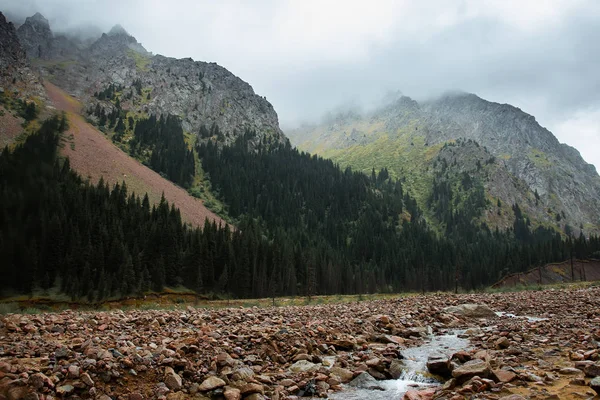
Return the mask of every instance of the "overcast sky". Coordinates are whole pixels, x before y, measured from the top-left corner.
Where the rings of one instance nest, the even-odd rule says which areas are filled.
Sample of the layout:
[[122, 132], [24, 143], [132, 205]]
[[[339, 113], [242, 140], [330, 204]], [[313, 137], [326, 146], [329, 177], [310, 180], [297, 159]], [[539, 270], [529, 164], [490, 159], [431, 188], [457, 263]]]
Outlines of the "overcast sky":
[[317, 119], [326, 112], [343, 104], [372, 104], [389, 91], [399, 91], [418, 100], [450, 90], [462, 90], [475, 93], [487, 100], [512, 104], [535, 116], [539, 123], [552, 131], [560, 140], [578, 148], [585, 160], [600, 167], [600, 0], [337, 0], [168, 0], [0, 0], [0, 10], [13, 15], [29, 15], [38, 10], [49, 19], [54, 30], [79, 27], [93, 24], [106, 31], [119, 22], [151, 52], [174, 57], [191, 57], [196, 60], [215, 61], [250, 83], [258, 94], [266, 96], [278, 113], [283, 128]]

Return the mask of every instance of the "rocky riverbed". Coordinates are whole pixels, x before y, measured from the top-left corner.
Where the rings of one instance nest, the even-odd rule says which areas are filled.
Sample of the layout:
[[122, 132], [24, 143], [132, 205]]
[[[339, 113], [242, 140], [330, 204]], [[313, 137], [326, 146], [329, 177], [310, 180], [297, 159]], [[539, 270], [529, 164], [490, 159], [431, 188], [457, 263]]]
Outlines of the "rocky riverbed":
[[[428, 349], [424, 386], [407, 386], [405, 393], [396, 392], [392, 398], [419, 399], [585, 399], [594, 397], [599, 388], [600, 288], [585, 288], [490, 294], [405, 296], [394, 299], [335, 304], [262, 308], [238, 308], [210, 309], [189, 307], [174, 311], [141, 310], [101, 312], [81, 312], [71, 311], [33, 315], [0, 315], [0, 400], [69, 398], [120, 399], [293, 399], [302, 396], [343, 398], [359, 388], [367, 396], [405, 379], [416, 348]], [[465, 349], [436, 349], [434, 344], [450, 334], [455, 334], [466, 343]]]

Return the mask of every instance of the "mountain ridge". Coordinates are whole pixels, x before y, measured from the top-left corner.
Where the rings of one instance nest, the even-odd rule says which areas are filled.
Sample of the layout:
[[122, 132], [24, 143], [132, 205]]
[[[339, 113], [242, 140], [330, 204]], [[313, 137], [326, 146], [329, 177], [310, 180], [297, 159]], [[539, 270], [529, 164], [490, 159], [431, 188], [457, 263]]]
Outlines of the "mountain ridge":
[[[304, 150], [331, 157], [345, 165], [352, 165], [367, 171], [371, 168], [392, 167], [392, 173], [399, 177], [407, 173], [421, 173], [429, 176], [431, 184], [434, 180], [428, 170], [442, 145], [461, 139], [472, 140], [487, 149], [497, 165], [521, 183], [515, 186], [527, 187], [529, 194], [516, 195], [516, 188], [510, 193], [498, 194], [501, 201], [533, 202], [535, 206], [527, 207], [531, 217], [546, 225], [553, 225], [562, 230], [573, 228], [586, 231], [597, 231], [600, 225], [600, 179], [593, 165], [586, 163], [576, 149], [559, 142], [551, 132], [538, 124], [534, 117], [511, 105], [491, 102], [469, 93], [455, 92], [443, 95], [437, 99], [419, 103], [408, 97], [402, 96], [390, 103], [373, 111], [359, 115], [355, 113], [343, 114], [338, 118], [325, 119], [320, 125], [304, 127], [286, 132], [294, 144]], [[351, 155], [362, 153], [366, 159], [372, 158], [376, 160], [377, 140], [382, 147], [402, 148], [407, 154], [413, 152], [423, 168], [405, 165], [402, 152], [388, 158], [387, 164], [376, 161], [370, 167]], [[422, 194], [420, 205], [425, 206], [427, 194]], [[385, 148], [382, 153], [393, 151]], [[486, 189], [486, 194], [494, 191]]]
[[[280, 129], [277, 115], [272, 105], [263, 97], [256, 94], [251, 85], [234, 75], [225, 68], [214, 63], [195, 61], [190, 58], [178, 59], [152, 54], [121, 26], [117, 25], [88, 45], [62, 35], [54, 35], [46, 20], [41, 15], [35, 18], [30, 17], [18, 30], [20, 40], [28, 50], [28, 55], [44, 77], [77, 97], [92, 109], [98, 104], [108, 111], [115, 110], [114, 104], [96, 99], [93, 94], [106, 89], [110, 84], [123, 88], [122, 101], [126, 94], [131, 101], [122, 103], [124, 109], [138, 115], [175, 115], [179, 117], [185, 130], [196, 135], [201, 127], [216, 124], [224, 135], [223, 140], [226, 144], [232, 142], [247, 129], [255, 130], [258, 134], [255, 145], [262, 139], [283, 142], [287, 140]], [[98, 118], [91, 111], [86, 114], [92, 121]], [[139, 90], [132, 90], [135, 84], [140, 84]]]

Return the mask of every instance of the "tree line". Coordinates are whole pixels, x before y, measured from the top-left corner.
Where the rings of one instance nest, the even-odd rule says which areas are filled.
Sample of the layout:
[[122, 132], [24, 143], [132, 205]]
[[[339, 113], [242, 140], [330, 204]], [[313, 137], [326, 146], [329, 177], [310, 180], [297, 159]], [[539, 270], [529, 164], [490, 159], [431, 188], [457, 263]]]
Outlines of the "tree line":
[[[415, 201], [385, 169], [368, 175], [340, 168], [329, 160], [299, 152], [289, 145], [260, 144], [257, 148], [249, 148], [247, 143], [257, 134], [249, 130], [228, 147], [208, 141], [195, 146], [218, 197], [228, 206], [228, 213], [239, 221], [235, 229], [206, 221], [202, 228], [184, 225], [178, 210], [163, 199], [156, 205], [151, 205], [147, 196], [140, 197], [128, 191], [124, 183], [110, 187], [103, 180], [94, 185], [71, 170], [68, 159], [61, 159], [57, 154], [60, 132], [66, 124], [56, 116], [44, 122], [39, 130], [13, 151], [5, 149], [0, 156], [0, 257], [0, 291], [25, 293], [57, 287], [74, 299], [96, 300], [162, 290], [166, 286], [185, 286], [200, 293], [229, 295], [235, 297], [259, 297], [283, 295], [348, 294], [413, 290], [448, 290], [457, 285], [470, 289], [490, 284], [509, 272], [522, 271], [538, 263], [567, 260], [572, 248], [580, 258], [600, 250], [598, 237], [563, 240], [558, 234], [532, 231], [521, 212], [513, 228], [503, 232], [482, 226], [444, 236], [437, 235], [428, 228]], [[140, 133], [140, 141], [152, 142], [152, 132]]]

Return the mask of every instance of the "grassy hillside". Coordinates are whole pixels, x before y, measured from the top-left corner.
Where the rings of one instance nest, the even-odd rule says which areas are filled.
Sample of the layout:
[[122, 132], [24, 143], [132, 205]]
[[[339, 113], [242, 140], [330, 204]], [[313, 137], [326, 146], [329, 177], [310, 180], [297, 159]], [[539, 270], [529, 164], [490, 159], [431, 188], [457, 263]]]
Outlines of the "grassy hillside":
[[168, 201], [176, 205], [180, 210], [184, 220], [196, 226], [202, 226], [206, 218], [221, 224], [223, 220], [205, 206], [201, 200], [193, 197], [184, 189], [174, 184], [149, 168], [129, 156], [109, 140], [105, 135], [90, 124], [79, 114], [81, 106], [76, 100], [54, 85], [45, 83], [48, 94], [55, 107], [66, 112], [70, 122], [70, 129], [64, 134], [67, 141], [62, 148], [61, 153], [69, 157], [72, 168], [84, 177], [96, 182], [102, 177], [110, 184], [125, 182], [129, 190], [141, 195], [147, 192], [151, 202], [158, 204], [163, 193]]
[[[408, 119], [407, 124], [393, 130], [388, 130], [380, 120], [376, 120], [370, 125], [363, 120], [349, 119], [302, 132], [298, 131], [290, 133], [291, 140], [302, 150], [311, 152], [330, 159], [344, 167], [349, 166], [356, 170], [370, 174], [373, 168], [378, 171], [382, 168], [387, 168], [391, 176], [401, 180], [405, 188], [417, 201], [426, 219], [435, 230], [442, 233], [446, 223], [440, 217], [440, 212], [431, 208], [435, 180], [443, 180], [453, 193], [453, 211], [474, 214], [467, 209], [473, 205], [471, 201], [480, 184], [484, 189], [485, 205], [478, 205], [472, 220], [476, 225], [484, 221], [491, 227], [504, 229], [512, 226], [514, 219], [512, 204], [519, 203], [526, 215], [542, 214], [543, 218], [532, 218], [532, 226], [552, 226], [556, 216], [540, 212], [542, 205], [537, 202], [534, 194], [526, 184], [508, 172], [504, 164], [504, 159], [494, 157], [483, 147], [474, 142], [459, 140], [430, 144], [427, 138], [431, 133], [416, 119]], [[466, 173], [476, 184], [465, 186], [460, 184]], [[536, 161], [542, 162], [540, 154], [531, 154]], [[439, 169], [442, 162], [446, 164], [443, 171]]]

